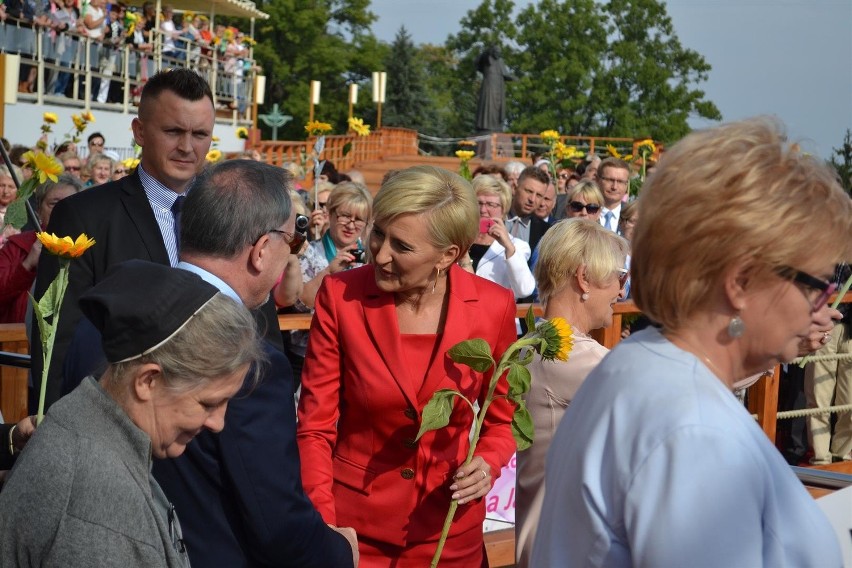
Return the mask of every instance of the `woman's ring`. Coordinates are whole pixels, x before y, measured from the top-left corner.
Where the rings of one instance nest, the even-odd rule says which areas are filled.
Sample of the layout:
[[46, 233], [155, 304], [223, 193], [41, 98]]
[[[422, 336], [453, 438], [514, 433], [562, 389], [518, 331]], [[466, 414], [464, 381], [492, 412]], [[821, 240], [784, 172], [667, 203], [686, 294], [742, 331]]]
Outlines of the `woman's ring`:
[[483, 480], [487, 478], [488, 476], [486, 472], [484, 471], [486, 470], [479, 470], [482, 472], [483, 476]]
[[824, 332], [822, 340], [822, 343], [828, 343], [828, 342], [830, 338], [830, 332]]

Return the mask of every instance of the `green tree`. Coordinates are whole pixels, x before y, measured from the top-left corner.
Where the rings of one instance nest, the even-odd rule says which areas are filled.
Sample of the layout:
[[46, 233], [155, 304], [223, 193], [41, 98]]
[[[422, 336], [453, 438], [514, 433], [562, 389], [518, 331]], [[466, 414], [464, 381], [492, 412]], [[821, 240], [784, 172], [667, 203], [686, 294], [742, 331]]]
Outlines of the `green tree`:
[[[470, 11], [462, 21], [463, 31], [448, 39], [447, 46], [458, 59], [457, 75], [462, 78], [474, 76], [473, 63], [475, 55], [488, 42], [495, 42], [503, 48], [504, 59], [518, 79], [507, 84], [507, 112], [511, 131], [532, 132], [553, 128], [565, 134], [609, 136], [649, 136], [667, 141], [679, 139], [690, 130], [686, 119], [694, 117], [716, 120], [721, 118], [719, 111], [696, 86], [707, 79], [710, 67], [701, 55], [682, 46], [675, 33], [664, 4], [658, 0], [611, 0], [604, 2], [593, 0], [543, 0], [527, 5], [513, 20], [511, 0], [484, 0], [478, 8]], [[454, 99], [463, 102], [476, 97], [479, 82], [460, 79], [451, 85]]]
[[[270, 18], [258, 24], [255, 55], [267, 78], [267, 90], [265, 104], [259, 112], [266, 112], [276, 101], [285, 113], [294, 116], [294, 120], [280, 130], [279, 138], [296, 140], [305, 138], [304, 126], [308, 118], [310, 80], [319, 80], [322, 84], [320, 105], [315, 107], [315, 118], [333, 124], [336, 133], [345, 133], [348, 110], [348, 84], [353, 81], [368, 88], [372, 71], [381, 70], [387, 49], [387, 45], [378, 41], [368, 29], [375, 20], [375, 15], [368, 10], [370, 0], [266, 0], [258, 3], [260, 9], [270, 14]], [[372, 104], [368, 97], [361, 96], [355, 113], [370, 120]]]
[[598, 115], [600, 134], [616, 136], [650, 136], [656, 139], [671, 141], [681, 138], [691, 130], [687, 121], [694, 116], [712, 120], [721, 120], [721, 114], [713, 103], [705, 100], [703, 91], [693, 88], [694, 84], [706, 81], [711, 67], [698, 52], [683, 47], [675, 33], [664, 3], [654, 0], [611, 0], [602, 6], [607, 18], [607, 30], [610, 40], [603, 56], [604, 71], [596, 77], [592, 96]]
[[564, 134], [588, 134], [597, 131], [597, 113], [592, 100], [594, 79], [602, 70], [601, 47], [606, 45], [607, 37], [599, 4], [593, 0], [577, 0], [570, 2], [544, 0], [536, 5], [530, 5], [519, 14], [517, 21], [519, 30], [517, 40], [522, 47], [512, 61], [516, 70], [517, 80], [509, 85], [509, 118], [512, 130], [519, 132], [536, 132], [553, 128]]
[[433, 102], [428, 93], [424, 65], [420, 52], [414, 45], [407, 31], [403, 25], [397, 34], [386, 61], [387, 77], [385, 113], [383, 117], [383, 124], [414, 129], [423, 132], [430, 132], [434, 127], [436, 115], [434, 111]]
[[[474, 133], [477, 104], [482, 78], [476, 69], [475, 63], [477, 58], [488, 46], [495, 45], [501, 47], [503, 59], [512, 67], [517, 29], [512, 17], [515, 6], [513, 0], [484, 0], [476, 9], [470, 10], [460, 22], [462, 30], [457, 34], [448, 38], [445, 46], [448, 52], [451, 73], [441, 78], [444, 84], [438, 87], [451, 94], [453, 114], [446, 122], [447, 135], [453, 137], [464, 137]], [[432, 71], [437, 73], [438, 69], [433, 67]]]
[[842, 144], [840, 148], [835, 148], [832, 156], [829, 163], [836, 169], [842, 185], [847, 192], [852, 196], [852, 130], [847, 129]]

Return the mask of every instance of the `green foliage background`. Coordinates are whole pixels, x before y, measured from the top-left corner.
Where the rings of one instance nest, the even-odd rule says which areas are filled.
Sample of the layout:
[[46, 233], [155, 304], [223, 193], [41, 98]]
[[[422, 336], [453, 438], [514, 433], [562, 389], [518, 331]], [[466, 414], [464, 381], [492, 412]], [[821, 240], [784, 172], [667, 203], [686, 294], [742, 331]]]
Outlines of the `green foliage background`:
[[262, 0], [257, 6], [271, 15], [270, 20], [258, 22], [256, 56], [267, 77], [266, 113], [275, 101], [295, 119], [280, 132], [281, 139], [303, 139], [308, 113], [308, 92], [310, 80], [322, 81], [321, 104], [315, 108], [316, 118], [333, 124], [337, 133], [346, 131], [348, 82], [360, 84], [359, 102], [354, 113], [375, 125], [375, 107], [371, 99], [371, 71], [388, 72], [387, 96], [382, 124], [410, 127], [430, 136], [459, 138], [473, 135], [480, 78], [474, 67], [475, 58], [489, 45], [500, 45], [505, 62], [516, 79], [507, 84], [507, 132], [537, 132], [548, 128], [579, 135], [651, 137], [671, 143], [689, 132], [688, 118], [721, 119], [720, 112], [699, 87], [707, 79], [710, 66], [701, 55], [680, 44], [663, 2], [656, 0], [571, 0], [542, 0], [518, 10], [512, 0], [484, 0], [461, 20], [461, 30], [442, 45], [415, 45], [406, 29], [401, 29], [392, 45], [377, 40], [370, 28], [376, 19], [367, 0]]

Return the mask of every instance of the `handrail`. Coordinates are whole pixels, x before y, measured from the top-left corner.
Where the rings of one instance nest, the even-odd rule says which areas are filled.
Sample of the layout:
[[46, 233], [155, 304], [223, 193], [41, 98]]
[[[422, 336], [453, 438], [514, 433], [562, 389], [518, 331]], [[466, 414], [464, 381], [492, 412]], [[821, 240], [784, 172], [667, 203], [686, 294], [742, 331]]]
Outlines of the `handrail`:
[[[34, 93], [19, 93], [19, 97], [44, 104], [46, 100], [81, 106], [87, 112], [94, 105], [105, 108], [116, 107], [127, 113], [135, 104], [134, 97], [149, 76], [165, 67], [176, 66], [193, 68], [209, 81], [217, 108], [231, 110], [234, 122], [251, 123], [254, 78], [259, 68], [249, 52], [238, 57], [244, 62], [242, 70], [226, 73], [218, 68], [227, 63], [218, 58], [218, 49], [185, 37], [177, 38], [176, 58], [162, 57], [162, 30], [153, 29], [154, 38], [150, 49], [138, 49], [133, 45], [125, 43], [114, 45], [90, 38], [85, 34], [72, 30], [56, 33], [49, 29], [10, 17], [4, 22], [0, 22], [0, 52], [20, 54], [23, 63], [34, 66], [37, 71], [38, 91]], [[94, 78], [123, 84], [123, 100], [115, 104], [92, 101], [92, 88]], [[47, 88], [61, 72], [70, 74], [72, 79], [72, 99], [48, 92]], [[100, 65], [103, 58], [113, 64], [112, 72], [104, 72]], [[78, 77], [83, 77], [83, 93], [79, 88]], [[61, 53], [57, 41], [62, 39]]]

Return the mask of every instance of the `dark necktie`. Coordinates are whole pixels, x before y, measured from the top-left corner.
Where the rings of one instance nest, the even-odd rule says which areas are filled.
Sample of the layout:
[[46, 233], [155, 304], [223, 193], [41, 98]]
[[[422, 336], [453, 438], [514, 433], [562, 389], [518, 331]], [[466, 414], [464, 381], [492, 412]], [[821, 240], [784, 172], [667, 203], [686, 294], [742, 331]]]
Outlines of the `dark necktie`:
[[180, 222], [182, 206], [185, 199], [185, 195], [179, 195], [171, 207], [171, 211], [173, 215], [176, 251], [180, 252]]

